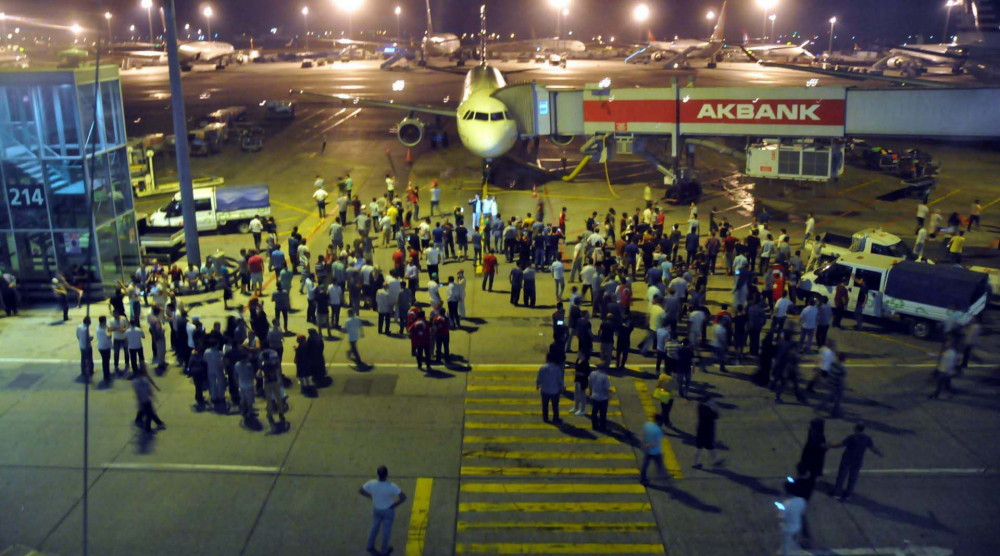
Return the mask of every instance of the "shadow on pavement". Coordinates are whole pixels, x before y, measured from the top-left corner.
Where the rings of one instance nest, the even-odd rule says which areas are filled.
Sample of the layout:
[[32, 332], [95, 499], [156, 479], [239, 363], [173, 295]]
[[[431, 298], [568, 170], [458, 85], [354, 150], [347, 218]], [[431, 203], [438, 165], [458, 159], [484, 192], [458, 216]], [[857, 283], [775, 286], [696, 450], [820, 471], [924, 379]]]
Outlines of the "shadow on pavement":
[[869, 511], [875, 516], [890, 519], [898, 522], [912, 525], [925, 529], [955, 534], [955, 531], [938, 520], [934, 512], [928, 511], [927, 516], [918, 514], [899, 508], [883, 504], [872, 499], [854, 493], [847, 503], [853, 503]]
[[706, 473], [717, 475], [725, 478], [735, 483], [750, 489], [757, 493], [764, 494], [771, 496], [781, 496], [782, 492], [766, 485], [757, 478], [737, 473], [729, 469], [717, 467], [715, 468], [706, 468], [702, 470]]
[[667, 494], [673, 501], [678, 502], [693, 509], [704, 512], [717, 514], [722, 513], [722, 509], [711, 504], [707, 504], [691, 494], [672, 486], [647, 484], [645, 488]]

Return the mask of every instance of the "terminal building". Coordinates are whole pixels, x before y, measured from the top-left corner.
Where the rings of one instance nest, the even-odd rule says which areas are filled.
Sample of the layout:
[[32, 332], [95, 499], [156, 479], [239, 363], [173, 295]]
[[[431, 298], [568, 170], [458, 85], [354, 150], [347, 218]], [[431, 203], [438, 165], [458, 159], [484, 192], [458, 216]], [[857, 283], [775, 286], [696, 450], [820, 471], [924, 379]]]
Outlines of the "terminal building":
[[128, 278], [140, 264], [140, 250], [134, 208], [118, 67], [109, 67], [60, 70], [0, 70], [0, 248], [0, 269], [16, 277], [22, 294], [34, 295], [47, 288], [53, 277], [60, 273], [73, 283], [87, 282], [106, 285]]

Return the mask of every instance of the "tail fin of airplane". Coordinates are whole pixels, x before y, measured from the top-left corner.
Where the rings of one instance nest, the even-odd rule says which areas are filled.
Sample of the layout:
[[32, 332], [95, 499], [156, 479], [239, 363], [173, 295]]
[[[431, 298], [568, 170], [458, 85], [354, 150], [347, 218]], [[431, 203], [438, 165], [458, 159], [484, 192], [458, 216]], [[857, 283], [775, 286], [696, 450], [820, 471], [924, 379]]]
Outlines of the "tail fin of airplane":
[[426, 32], [428, 36], [433, 35], [434, 31], [433, 30], [431, 11], [430, 0], [426, 0], [427, 24], [427, 28]]
[[652, 32], [651, 29], [647, 29], [647, 34], [649, 42], [656, 42], [656, 40], [655, 36]]
[[709, 41], [717, 41], [721, 42], [724, 41], [727, 2], [725, 0], [720, 11], [717, 23], [711, 36]]

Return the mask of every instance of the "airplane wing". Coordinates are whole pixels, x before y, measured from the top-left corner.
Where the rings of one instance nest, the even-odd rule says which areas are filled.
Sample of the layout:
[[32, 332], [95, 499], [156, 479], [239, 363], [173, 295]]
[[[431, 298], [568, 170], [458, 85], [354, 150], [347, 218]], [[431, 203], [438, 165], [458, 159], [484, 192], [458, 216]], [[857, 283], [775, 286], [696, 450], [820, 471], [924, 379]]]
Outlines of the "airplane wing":
[[295, 94], [323, 98], [337, 101], [343, 104], [348, 104], [393, 109], [402, 111], [423, 113], [437, 116], [452, 117], [457, 117], [457, 112], [452, 108], [444, 108], [425, 105], [398, 103], [388, 101], [369, 99], [342, 94], [337, 94], [319, 93], [300, 90], [290, 90], [289, 94]]
[[700, 47], [692, 46], [677, 54], [666, 62], [663, 67], [665, 69], [673, 69], [683, 63], [691, 53], [700, 50]]
[[647, 45], [633, 53], [625, 58], [625, 63], [631, 63], [632, 60], [639, 56], [641, 56], [650, 51], [651, 47]]
[[808, 66], [761, 61], [744, 49], [744, 51], [752, 60], [765, 67], [774, 67], [806, 72], [857, 81], [873, 80], [905, 85], [921, 86], [931, 88], [949, 88], [954, 86], [950, 84], [928, 80], [880, 75], [868, 72], [851, 72], [839, 70], [833, 70]]

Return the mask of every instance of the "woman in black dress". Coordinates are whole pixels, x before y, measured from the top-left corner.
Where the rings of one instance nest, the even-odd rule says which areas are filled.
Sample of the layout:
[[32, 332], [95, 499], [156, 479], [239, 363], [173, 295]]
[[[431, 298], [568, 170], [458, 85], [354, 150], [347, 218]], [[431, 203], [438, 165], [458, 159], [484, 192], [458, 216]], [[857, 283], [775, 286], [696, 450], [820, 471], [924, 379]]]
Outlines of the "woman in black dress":
[[[821, 418], [815, 418], [811, 421], [806, 443], [803, 449], [797, 468], [797, 477], [795, 481], [798, 487], [797, 494], [808, 502], [815, 487], [817, 480], [822, 476], [826, 453], [828, 449], [828, 445], [825, 435], [825, 421]], [[801, 535], [805, 545], [811, 538], [808, 523], [805, 515], [803, 512]]]

